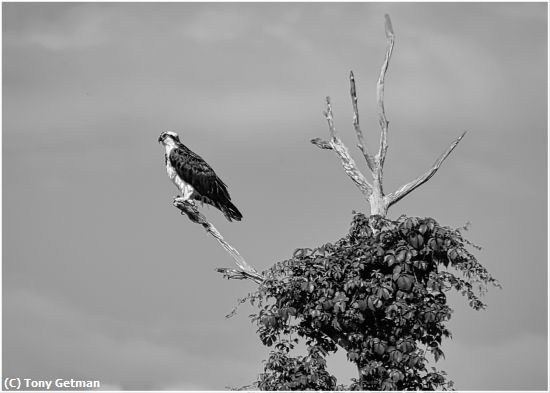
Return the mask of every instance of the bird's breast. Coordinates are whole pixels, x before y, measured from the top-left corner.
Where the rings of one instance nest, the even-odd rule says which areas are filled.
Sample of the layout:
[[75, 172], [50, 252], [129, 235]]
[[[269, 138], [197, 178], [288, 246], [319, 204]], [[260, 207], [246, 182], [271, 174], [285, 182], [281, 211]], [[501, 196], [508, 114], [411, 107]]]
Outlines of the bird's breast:
[[191, 185], [187, 183], [178, 175], [176, 170], [171, 163], [169, 157], [168, 152], [166, 158], [166, 165], [167, 173], [170, 179], [183, 194], [183, 198], [188, 198], [194, 193], [194, 189]]
[[166, 167], [167, 173], [169, 177], [173, 182], [174, 180], [174, 179], [177, 175], [177, 173], [175, 169], [171, 164], [169, 158], [168, 160], [168, 156], [166, 162]]
[[166, 167], [169, 178], [173, 181], [174, 181], [174, 179], [177, 175], [177, 173], [175, 169], [172, 165], [170, 159], [170, 155], [173, 149], [173, 146], [167, 145], [165, 147], [165, 159]]

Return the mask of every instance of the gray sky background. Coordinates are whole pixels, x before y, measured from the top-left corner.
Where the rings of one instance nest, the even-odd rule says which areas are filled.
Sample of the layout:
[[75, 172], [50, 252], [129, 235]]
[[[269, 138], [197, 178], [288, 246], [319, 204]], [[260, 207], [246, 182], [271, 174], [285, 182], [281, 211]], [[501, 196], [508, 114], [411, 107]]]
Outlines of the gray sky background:
[[[156, 141], [161, 131], [176, 130], [188, 146], [203, 156], [225, 181], [245, 220], [229, 224], [216, 209], [207, 209], [207, 216], [258, 271], [290, 256], [296, 247], [313, 247], [339, 238], [347, 232], [354, 210], [368, 212], [368, 207], [332, 152], [318, 150], [308, 140], [329, 135], [322, 113], [324, 96], [331, 95], [337, 129], [363, 170], [366, 166], [355, 145], [348, 81], [349, 70], [356, 72], [361, 119], [370, 147], [379, 143], [374, 90], [385, 47], [384, 12], [391, 15], [397, 39], [386, 85], [386, 109], [390, 127], [384, 186], [388, 193], [427, 170], [448, 144], [465, 130], [470, 131], [433, 178], [390, 210], [390, 215], [432, 216], [442, 224], [456, 227], [472, 221], [467, 237], [485, 248], [475, 254], [505, 288], [489, 291], [487, 312], [471, 311], [460, 296], [451, 297], [456, 312], [449, 326], [455, 337], [445, 345], [447, 359], [437, 365], [448, 372], [458, 389], [547, 389], [547, 5], [543, 3], [420, 3], [138, 4], [3, 4], [3, 376], [99, 379], [106, 388], [211, 389], [242, 386], [254, 381], [267, 354], [247, 316], [253, 311], [246, 305], [230, 320], [224, 318], [240, 298], [256, 287], [252, 282], [224, 280], [213, 268], [233, 265], [233, 261], [202, 229], [181, 217], [171, 203], [177, 191], [166, 177], [162, 150]], [[356, 373], [341, 350], [328, 363], [343, 384]]]

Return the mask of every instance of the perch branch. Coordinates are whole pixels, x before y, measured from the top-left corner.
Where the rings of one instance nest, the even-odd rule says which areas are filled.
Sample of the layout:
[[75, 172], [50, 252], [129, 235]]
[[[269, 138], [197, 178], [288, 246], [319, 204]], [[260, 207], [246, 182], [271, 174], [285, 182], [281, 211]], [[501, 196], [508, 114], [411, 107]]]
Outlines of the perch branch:
[[418, 187], [429, 180], [436, 172], [439, 168], [442, 163], [458, 144], [466, 134], [466, 130], [462, 135], [455, 139], [447, 149], [436, 161], [430, 170], [425, 173], [414, 180], [401, 187], [401, 188], [392, 193], [388, 194], [386, 197], [388, 200], [388, 207], [394, 204]]
[[385, 78], [394, 46], [394, 34], [390, 18], [387, 13], [385, 16], [385, 30], [387, 41], [387, 45], [385, 57], [380, 73], [377, 85], [376, 94], [377, 92], [377, 98], [379, 121], [381, 129], [380, 148], [376, 158], [377, 162], [377, 169], [381, 175], [383, 167], [388, 146], [387, 143], [388, 121], [385, 114], [384, 101], [384, 88]]
[[[213, 236], [234, 259], [239, 269], [225, 268], [216, 268], [216, 272], [223, 273], [226, 278], [231, 279], [249, 279], [259, 284], [263, 283], [266, 278], [257, 272], [254, 268], [247, 264], [243, 257], [238, 252], [238, 251], [225, 241], [220, 233], [211, 223], [207, 221], [205, 216], [199, 212], [197, 208], [193, 202], [185, 200], [179, 197], [175, 197], [173, 204], [181, 211], [181, 214], [186, 214], [192, 222], [202, 225], [209, 234]], [[344, 335], [332, 328], [326, 328], [321, 330], [326, 336], [330, 338], [344, 349], [349, 348], [350, 342]]]
[[181, 212], [181, 215], [185, 213], [192, 222], [202, 225], [206, 232], [215, 238], [220, 244], [233, 258], [239, 270], [224, 268], [218, 268], [217, 271], [224, 273], [224, 276], [228, 278], [239, 278], [237, 279], [249, 278], [257, 283], [261, 283], [264, 278], [252, 267], [248, 264], [235, 248], [225, 241], [221, 234], [211, 223], [207, 221], [205, 216], [199, 212], [197, 208], [193, 202], [176, 197], [173, 203]]
[[[216, 272], [223, 273], [226, 278], [231, 279], [249, 279], [259, 284], [263, 283], [265, 279], [261, 274], [257, 273], [255, 269], [246, 263], [243, 257], [239, 254], [237, 250], [227, 243], [217, 229], [211, 223], [207, 221], [205, 216], [199, 212], [197, 208], [193, 202], [185, 200], [179, 197], [175, 197], [173, 204], [181, 211], [181, 214], [186, 214], [192, 222], [202, 225], [209, 234], [213, 236], [234, 259], [239, 269], [225, 268], [216, 268]], [[326, 328], [321, 331], [344, 349], [349, 348], [349, 342], [345, 336], [334, 329], [335, 328]]]
[[329, 127], [330, 140], [326, 141], [319, 138], [312, 139], [311, 143], [322, 149], [334, 150], [340, 159], [345, 172], [351, 179], [365, 196], [368, 197], [372, 194], [372, 186], [358, 169], [347, 148], [340, 139], [336, 136], [336, 132], [333, 120], [332, 110], [330, 101], [330, 97], [326, 97], [327, 109], [324, 113], [326, 119]]
[[354, 126], [357, 136], [359, 142], [357, 146], [361, 151], [365, 159], [370, 170], [374, 173], [375, 167], [374, 158], [369, 154], [365, 144], [364, 139], [363, 133], [360, 127], [359, 119], [359, 115], [357, 102], [358, 100], [356, 92], [356, 88], [354, 75], [352, 71], [350, 71], [350, 93], [354, 112], [353, 121]]

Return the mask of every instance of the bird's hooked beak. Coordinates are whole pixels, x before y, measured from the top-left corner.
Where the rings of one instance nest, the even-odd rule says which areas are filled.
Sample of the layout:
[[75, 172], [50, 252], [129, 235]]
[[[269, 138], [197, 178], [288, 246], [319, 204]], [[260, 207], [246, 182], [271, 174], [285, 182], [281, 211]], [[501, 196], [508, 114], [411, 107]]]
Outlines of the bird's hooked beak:
[[165, 135], [164, 131], [163, 133], [161, 133], [158, 139], [158, 143], [162, 143], [164, 139]]

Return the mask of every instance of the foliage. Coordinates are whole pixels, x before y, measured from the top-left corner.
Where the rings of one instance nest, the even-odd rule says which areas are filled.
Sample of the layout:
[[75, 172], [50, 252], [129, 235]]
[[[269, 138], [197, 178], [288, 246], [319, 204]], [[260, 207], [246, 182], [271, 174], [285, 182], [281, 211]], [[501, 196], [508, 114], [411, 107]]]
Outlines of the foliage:
[[280, 340], [276, 345], [277, 350], [271, 352], [265, 367], [271, 372], [261, 374], [258, 383], [258, 388], [262, 390], [335, 390], [336, 384], [336, 378], [330, 375], [326, 370], [326, 362], [323, 356], [319, 352], [319, 347], [308, 347], [308, 355], [304, 357], [298, 356], [297, 358], [289, 357], [287, 349], [290, 349], [290, 341]]
[[[488, 284], [499, 285], [466, 248], [470, 243], [462, 237], [461, 230], [441, 226], [432, 218], [425, 219], [401, 217], [395, 221], [378, 216], [369, 217], [356, 212], [348, 235], [333, 244], [327, 244], [315, 249], [297, 249], [291, 259], [280, 262], [264, 273], [267, 278], [248, 299], [260, 310], [250, 318], [258, 325], [257, 331], [263, 344], [273, 348], [256, 385], [263, 390], [337, 390], [336, 379], [326, 371], [325, 355], [336, 351], [338, 345], [346, 350], [348, 359], [358, 367], [358, 377], [346, 390], [439, 390], [452, 389], [452, 381], [447, 381], [444, 372], [426, 366], [428, 352], [437, 360], [444, 354], [440, 347], [443, 338], [452, 335], [445, 325], [453, 312], [447, 304], [446, 293], [453, 288], [467, 297], [470, 306], [478, 311], [486, 306], [478, 297], [485, 292]], [[299, 338], [305, 338], [308, 356], [295, 358], [290, 355]]]

